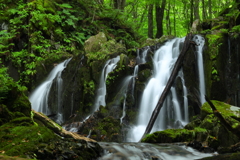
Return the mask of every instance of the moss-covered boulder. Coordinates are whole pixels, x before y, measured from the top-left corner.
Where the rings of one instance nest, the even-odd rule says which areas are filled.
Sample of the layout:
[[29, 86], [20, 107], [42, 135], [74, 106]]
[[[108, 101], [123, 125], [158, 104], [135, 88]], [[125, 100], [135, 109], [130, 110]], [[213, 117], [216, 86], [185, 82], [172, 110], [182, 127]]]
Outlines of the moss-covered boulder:
[[142, 142], [155, 143], [166, 143], [183, 142], [188, 142], [193, 140], [194, 139], [199, 139], [199, 135], [207, 137], [207, 130], [202, 128], [194, 128], [193, 130], [181, 129], [169, 129], [162, 131], [158, 131], [151, 134], [146, 135], [146, 137], [141, 140]]
[[107, 38], [105, 34], [102, 32], [101, 32], [96, 35], [91, 37], [87, 40], [85, 42], [84, 47], [86, 52], [88, 53], [92, 52], [96, 52], [100, 50], [102, 45], [106, 42], [107, 42]]

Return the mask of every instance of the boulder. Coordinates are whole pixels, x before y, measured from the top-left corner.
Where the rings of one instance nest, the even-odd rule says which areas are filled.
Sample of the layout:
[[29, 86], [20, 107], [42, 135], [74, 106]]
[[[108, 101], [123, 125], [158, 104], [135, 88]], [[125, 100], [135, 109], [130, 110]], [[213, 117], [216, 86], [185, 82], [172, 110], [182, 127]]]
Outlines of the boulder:
[[93, 36], [92, 36], [87, 40], [86, 40], [84, 44], [84, 48], [87, 53], [92, 52], [96, 52], [100, 50], [103, 44], [103, 43], [107, 42], [107, 40], [106, 36], [103, 32], [99, 32], [97, 35]]

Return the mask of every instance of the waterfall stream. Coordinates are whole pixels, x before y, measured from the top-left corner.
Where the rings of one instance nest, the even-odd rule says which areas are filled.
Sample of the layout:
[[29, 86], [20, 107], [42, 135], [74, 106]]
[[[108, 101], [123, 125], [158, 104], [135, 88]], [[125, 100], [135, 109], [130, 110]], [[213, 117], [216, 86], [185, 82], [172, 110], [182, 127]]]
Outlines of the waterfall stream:
[[198, 61], [198, 68], [199, 80], [199, 84], [200, 100], [200, 101], [202, 105], [205, 101], [205, 93], [206, 95], [205, 86], [205, 79], [203, 63], [203, 59], [202, 52], [205, 41], [206, 40], [202, 37], [198, 35], [195, 35], [193, 38], [193, 40], [197, 45], [196, 49], [197, 53], [197, 59], [198, 57], [197, 63]]
[[59, 64], [52, 70], [45, 81], [38, 87], [33, 91], [29, 97], [32, 107], [35, 111], [44, 113], [46, 115], [52, 114], [48, 106], [48, 99], [50, 90], [54, 80], [56, 77], [57, 84], [56, 82], [57, 88], [58, 97], [57, 99], [58, 109], [57, 116], [57, 120], [56, 122], [60, 124], [63, 122], [63, 118], [61, 104], [61, 95], [60, 97], [62, 90], [62, 81], [61, 74], [64, 69], [67, 65], [71, 59], [72, 58], [70, 58]]
[[97, 92], [96, 99], [94, 105], [94, 111], [98, 110], [100, 105], [105, 106], [106, 106], [105, 98], [106, 94], [106, 81], [108, 74], [114, 70], [116, 66], [116, 65], [120, 59], [120, 56], [118, 56], [114, 58], [109, 60], [106, 62], [101, 74], [99, 86]]

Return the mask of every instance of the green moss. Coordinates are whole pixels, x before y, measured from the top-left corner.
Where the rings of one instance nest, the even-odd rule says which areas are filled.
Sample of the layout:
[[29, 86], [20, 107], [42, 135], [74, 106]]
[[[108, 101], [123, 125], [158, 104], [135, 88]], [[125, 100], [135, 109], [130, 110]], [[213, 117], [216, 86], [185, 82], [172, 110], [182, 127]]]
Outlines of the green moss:
[[44, 143], [43, 142], [47, 143], [48, 142], [52, 139], [56, 138], [56, 135], [50, 130], [44, 127], [38, 127], [34, 125], [20, 126], [15, 126], [16, 124], [14, 123], [19, 122], [24, 123], [22, 122], [26, 122], [29, 124], [30, 119], [26, 118], [20, 118], [22, 119], [17, 119], [12, 121], [12, 122], [4, 124], [5, 125], [0, 126], [0, 150], [4, 150], [6, 155], [14, 156], [27, 157], [27, 155], [36, 150], [37, 150], [37, 146], [40, 142]]
[[[230, 105], [223, 102], [217, 101], [216, 100], [212, 100], [212, 102], [217, 109], [223, 116], [235, 117], [237, 116], [233, 113], [235, 112], [232, 112], [230, 108], [232, 107]], [[202, 113], [204, 112], [204, 113], [208, 114], [212, 114], [213, 112], [211, 108], [207, 102], [205, 103], [204, 103], [201, 109]]]

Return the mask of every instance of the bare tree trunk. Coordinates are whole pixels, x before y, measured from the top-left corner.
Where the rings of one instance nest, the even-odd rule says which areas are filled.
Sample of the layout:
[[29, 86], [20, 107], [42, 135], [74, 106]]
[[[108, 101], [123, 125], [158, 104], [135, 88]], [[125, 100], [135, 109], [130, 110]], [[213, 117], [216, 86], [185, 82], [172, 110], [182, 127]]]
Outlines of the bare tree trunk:
[[191, 8], [190, 11], [190, 21], [189, 28], [193, 27], [192, 26], [193, 20], [193, 0], [191, 0], [190, 3]]
[[194, 20], [199, 19], [200, 21], [199, 10], [199, 0], [194, 0]]
[[157, 29], [156, 38], [160, 38], [163, 34], [163, 23], [164, 11], [166, 4], [166, 0], [162, 0], [161, 7], [159, 3], [160, 2], [157, 2], [155, 7], [156, 11], [156, 17]]
[[176, 37], [176, 10], [177, 12], [176, 7], [176, 3], [175, 2], [177, 1], [174, 0], [174, 5], [173, 9], [174, 13], [174, 34]]
[[148, 36], [149, 38], [153, 38], [153, 4], [150, 4], [148, 7]]
[[[166, 24], [167, 30], [167, 34], [170, 35], [171, 35], [171, 30], [170, 17], [170, 3], [168, 3], [168, 8], [166, 13], [167, 15], [166, 14], [166, 19], [167, 23]], [[174, 12], [174, 14], [175, 14], [175, 13]]]
[[212, 19], [212, 1], [210, 0], [208, 2], [208, 6], [209, 10], [208, 8], [209, 18]]
[[114, 5], [114, 8], [117, 9], [124, 10], [125, 5], [126, 1], [127, 0], [115, 0], [113, 1]]
[[189, 48], [192, 41], [192, 34], [190, 33], [186, 36], [185, 40], [181, 53], [180, 53], [178, 58], [175, 64], [169, 79], [166, 86], [163, 91], [159, 100], [153, 112], [152, 113], [151, 117], [148, 124], [144, 134], [141, 139], [145, 137], [146, 134], [150, 133], [159, 113], [161, 108], [168, 93], [182, 65], [183, 60], [185, 55]]
[[206, 1], [202, 0], [202, 18], [203, 20], [206, 19], [206, 13], [205, 6], [205, 2]]

